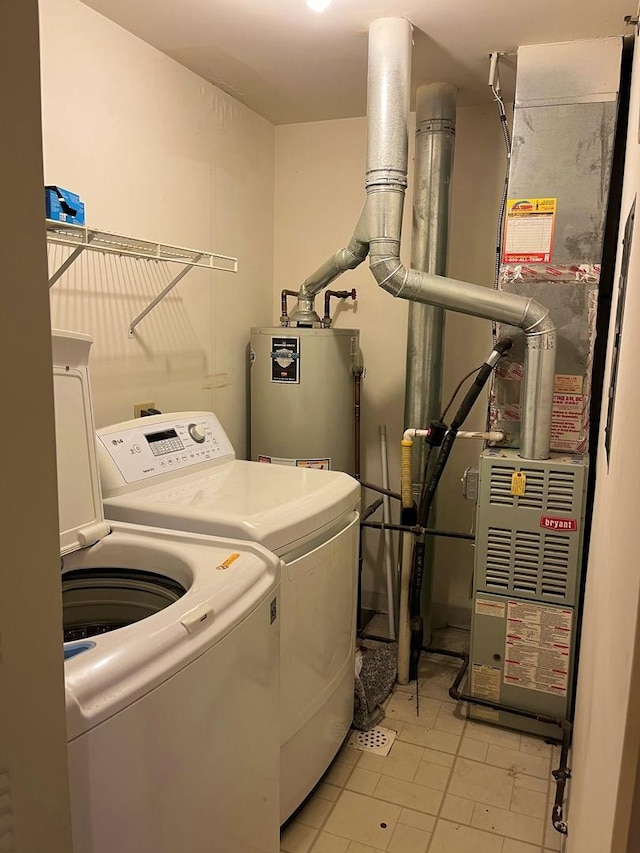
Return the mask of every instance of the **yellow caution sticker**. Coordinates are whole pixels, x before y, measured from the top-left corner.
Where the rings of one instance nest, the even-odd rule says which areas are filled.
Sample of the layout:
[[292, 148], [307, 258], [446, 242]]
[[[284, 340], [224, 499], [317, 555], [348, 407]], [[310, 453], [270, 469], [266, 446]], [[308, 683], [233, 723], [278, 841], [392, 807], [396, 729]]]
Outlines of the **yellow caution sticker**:
[[513, 472], [511, 484], [511, 494], [514, 496], [521, 496], [525, 495], [526, 487], [526, 473], [522, 471]]
[[216, 570], [226, 570], [241, 556], [239, 552], [234, 552], [229, 555], [222, 563], [216, 566]]

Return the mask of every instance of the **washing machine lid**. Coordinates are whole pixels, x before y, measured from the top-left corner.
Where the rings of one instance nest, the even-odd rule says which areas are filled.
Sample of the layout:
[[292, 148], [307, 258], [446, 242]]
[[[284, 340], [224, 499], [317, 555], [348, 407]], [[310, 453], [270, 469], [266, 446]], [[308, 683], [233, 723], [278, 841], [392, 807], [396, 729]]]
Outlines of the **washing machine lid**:
[[[79, 643], [70, 641], [64, 648], [68, 652], [65, 666], [67, 737], [71, 740], [129, 707], [197, 659], [222, 639], [228, 636], [266, 599], [271, 603], [269, 619], [265, 619], [260, 630], [267, 632], [280, 616], [276, 599], [280, 576], [280, 562], [274, 555], [253, 543], [115, 523], [110, 534], [94, 546], [68, 555], [65, 560], [65, 571], [97, 570], [99, 575], [110, 567], [148, 571], [172, 578], [186, 589], [186, 593], [172, 604], [139, 621], [91, 638], [91, 647], [74, 655]], [[264, 644], [262, 633], [255, 640], [255, 659], [246, 663], [246, 671], [259, 671]], [[190, 698], [184, 697], [186, 726], [188, 722]]]
[[53, 330], [52, 337], [53, 370], [60, 535], [60, 553], [65, 554], [97, 542], [110, 531], [104, 519], [95, 445], [95, 434], [88, 373], [88, 359], [92, 340], [89, 336], [74, 332]]
[[128, 522], [243, 539], [258, 542], [281, 556], [302, 540], [308, 540], [335, 524], [359, 505], [360, 486], [353, 478], [343, 473], [236, 460], [222, 465], [215, 465], [193, 473], [185, 473], [166, 481], [105, 499], [104, 507], [107, 518]]

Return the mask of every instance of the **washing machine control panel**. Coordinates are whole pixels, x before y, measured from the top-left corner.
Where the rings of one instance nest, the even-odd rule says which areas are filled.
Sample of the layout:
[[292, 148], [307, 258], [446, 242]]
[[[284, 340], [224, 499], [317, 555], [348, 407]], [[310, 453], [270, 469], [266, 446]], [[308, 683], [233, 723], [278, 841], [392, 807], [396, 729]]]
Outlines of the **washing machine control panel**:
[[211, 464], [236, 458], [234, 450], [224, 430], [214, 415], [187, 415], [183, 418], [177, 417], [173, 420], [168, 420], [166, 415], [140, 419], [98, 431], [99, 444], [108, 455], [126, 483], [133, 483], [207, 462]]

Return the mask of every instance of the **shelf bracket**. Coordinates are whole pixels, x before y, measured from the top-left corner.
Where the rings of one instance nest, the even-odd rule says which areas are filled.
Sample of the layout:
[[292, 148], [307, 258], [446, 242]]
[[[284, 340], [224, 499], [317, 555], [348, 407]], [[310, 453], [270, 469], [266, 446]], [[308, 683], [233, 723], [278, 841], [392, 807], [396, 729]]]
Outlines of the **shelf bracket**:
[[[68, 257], [49, 278], [49, 287], [52, 287], [83, 252], [87, 247], [87, 245], [80, 245], [75, 248]], [[87, 236], [87, 244], [91, 242], [95, 235], [94, 233], [89, 232]]]
[[155, 262], [166, 262], [180, 264], [181, 268], [161, 292], [128, 326], [128, 338], [135, 338], [135, 327], [159, 304], [193, 267], [237, 274], [238, 266], [238, 258], [207, 251], [188, 249], [163, 243], [156, 243], [70, 223], [46, 219], [47, 242], [72, 248], [70, 255], [49, 278], [49, 287], [53, 286], [85, 250], [98, 251], [103, 253]]
[[181, 270], [168, 284], [130, 324], [128, 330], [128, 337], [131, 339], [135, 337], [135, 327], [159, 304], [193, 267], [203, 256], [198, 254], [194, 260], [194, 264], [187, 264]]

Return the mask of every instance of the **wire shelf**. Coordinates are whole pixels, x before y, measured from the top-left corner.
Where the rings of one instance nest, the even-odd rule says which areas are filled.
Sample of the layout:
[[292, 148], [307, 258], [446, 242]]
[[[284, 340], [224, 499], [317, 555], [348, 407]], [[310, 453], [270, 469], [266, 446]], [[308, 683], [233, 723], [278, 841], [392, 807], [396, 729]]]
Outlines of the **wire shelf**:
[[236, 273], [238, 266], [237, 258], [216, 253], [169, 245], [116, 234], [85, 226], [65, 223], [47, 219], [46, 224], [48, 241], [60, 245], [135, 257], [148, 260], [175, 262], [203, 268]]

